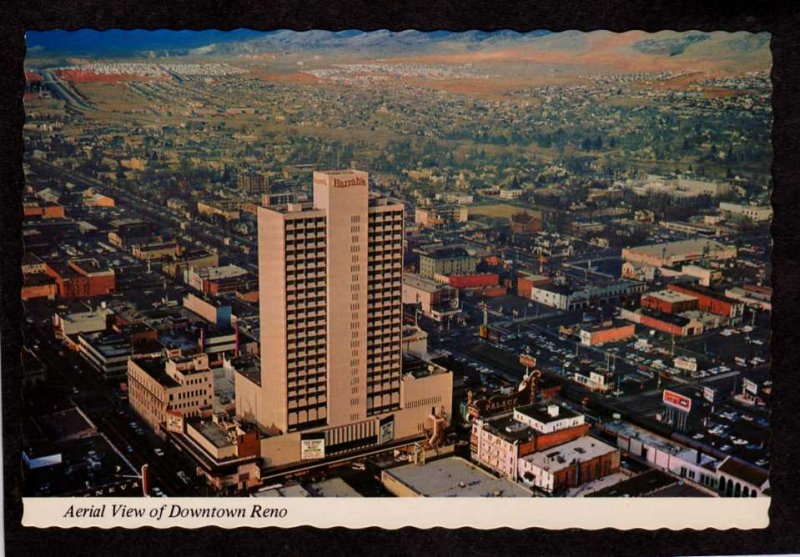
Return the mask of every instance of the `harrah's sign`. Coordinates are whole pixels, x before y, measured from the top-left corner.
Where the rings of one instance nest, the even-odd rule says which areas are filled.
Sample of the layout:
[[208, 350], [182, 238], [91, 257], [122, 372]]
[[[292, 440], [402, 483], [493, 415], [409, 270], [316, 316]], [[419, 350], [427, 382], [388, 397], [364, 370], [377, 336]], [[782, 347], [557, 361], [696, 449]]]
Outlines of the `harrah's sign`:
[[366, 180], [362, 177], [357, 176], [352, 178], [347, 179], [343, 179], [333, 178], [332, 183], [333, 187], [338, 188], [345, 188], [355, 186], [367, 186]]

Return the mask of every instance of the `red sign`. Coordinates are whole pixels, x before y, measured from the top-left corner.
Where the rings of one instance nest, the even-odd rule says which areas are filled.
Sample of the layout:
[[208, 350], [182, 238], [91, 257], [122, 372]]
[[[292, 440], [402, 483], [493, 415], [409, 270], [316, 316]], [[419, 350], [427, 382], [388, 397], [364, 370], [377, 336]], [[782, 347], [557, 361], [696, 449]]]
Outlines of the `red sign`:
[[667, 405], [688, 413], [691, 409], [692, 402], [691, 398], [685, 396], [675, 392], [667, 390], [663, 390], [663, 403]]
[[537, 363], [536, 358], [533, 357], [527, 354], [522, 354], [519, 358], [520, 364], [524, 366], [529, 367], [535, 368]]

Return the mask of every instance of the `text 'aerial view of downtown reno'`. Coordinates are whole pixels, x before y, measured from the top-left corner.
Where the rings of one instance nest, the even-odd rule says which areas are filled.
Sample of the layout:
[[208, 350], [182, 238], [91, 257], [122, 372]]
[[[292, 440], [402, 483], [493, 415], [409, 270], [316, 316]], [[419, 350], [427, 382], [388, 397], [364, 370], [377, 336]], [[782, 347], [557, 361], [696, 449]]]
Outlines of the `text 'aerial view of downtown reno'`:
[[771, 99], [769, 35], [740, 32], [286, 31], [84, 31], [27, 33], [23, 289], [23, 472], [26, 497], [770, 497]]

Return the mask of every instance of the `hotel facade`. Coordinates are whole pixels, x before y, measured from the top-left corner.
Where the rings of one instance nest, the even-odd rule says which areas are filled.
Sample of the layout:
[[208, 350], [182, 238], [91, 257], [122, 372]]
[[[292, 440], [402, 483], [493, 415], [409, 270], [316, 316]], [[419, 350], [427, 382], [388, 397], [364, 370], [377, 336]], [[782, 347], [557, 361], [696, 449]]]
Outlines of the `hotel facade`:
[[261, 454], [267, 466], [277, 466], [339, 454], [355, 452], [406, 438], [422, 437], [434, 421], [449, 423], [452, 405], [452, 374], [436, 365], [416, 367], [414, 373], [404, 373], [402, 324], [403, 204], [369, 193], [367, 172], [346, 170], [313, 173], [313, 201], [258, 208], [258, 229], [261, 365], [259, 374], [236, 374], [236, 404], [238, 417], [254, 423], [266, 434], [261, 443]]

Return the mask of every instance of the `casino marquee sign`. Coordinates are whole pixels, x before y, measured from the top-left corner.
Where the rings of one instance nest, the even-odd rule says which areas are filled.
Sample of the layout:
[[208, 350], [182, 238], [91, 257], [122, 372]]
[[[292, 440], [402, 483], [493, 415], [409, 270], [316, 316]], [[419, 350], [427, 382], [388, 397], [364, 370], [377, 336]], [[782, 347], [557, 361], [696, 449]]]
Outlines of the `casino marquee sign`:
[[532, 403], [535, 399], [536, 393], [536, 382], [538, 378], [538, 374], [536, 374], [528, 379], [524, 379], [518, 390], [507, 395], [498, 394], [487, 398], [483, 398], [475, 400], [471, 391], [468, 393], [467, 410], [470, 419], [480, 418], [490, 415], [509, 411], [519, 406]]

